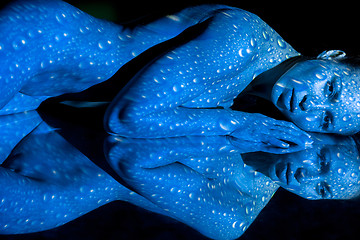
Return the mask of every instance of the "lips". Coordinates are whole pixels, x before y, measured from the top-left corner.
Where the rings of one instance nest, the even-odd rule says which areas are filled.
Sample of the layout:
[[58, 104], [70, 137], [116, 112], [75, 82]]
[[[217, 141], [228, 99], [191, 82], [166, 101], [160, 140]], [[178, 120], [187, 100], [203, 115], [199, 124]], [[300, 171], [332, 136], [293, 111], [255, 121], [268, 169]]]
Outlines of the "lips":
[[297, 110], [297, 100], [296, 96], [295, 91], [294, 89], [284, 89], [284, 90], [280, 95], [276, 103], [277, 107], [283, 110], [286, 110], [293, 113], [293, 112]]
[[287, 164], [283, 163], [278, 163], [275, 167], [275, 174], [278, 179], [282, 182], [287, 184], [288, 185], [290, 184], [292, 180], [291, 175], [291, 170], [290, 165], [288, 162]]
[[[300, 181], [295, 177], [294, 172], [293, 170], [292, 172], [291, 164], [289, 163], [279, 162], [281, 163], [277, 163], [274, 167], [273, 174], [273, 180], [280, 182], [289, 186], [289, 185], [294, 186], [300, 186]], [[297, 172], [296, 170], [295, 174]]]

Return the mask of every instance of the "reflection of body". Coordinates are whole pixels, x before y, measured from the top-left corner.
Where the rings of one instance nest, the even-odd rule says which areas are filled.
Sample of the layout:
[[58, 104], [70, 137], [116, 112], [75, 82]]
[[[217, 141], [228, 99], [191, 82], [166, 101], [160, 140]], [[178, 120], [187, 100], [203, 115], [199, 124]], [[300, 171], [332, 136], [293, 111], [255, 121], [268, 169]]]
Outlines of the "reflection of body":
[[248, 228], [271, 198], [279, 186], [266, 176], [253, 170], [250, 166], [245, 165], [240, 156], [239, 148], [231, 145], [225, 137], [212, 136], [214, 137], [201, 137], [158, 139], [122, 139], [108, 151], [108, 158], [112, 167], [127, 184], [138, 193], [160, 208], [166, 210], [166, 215], [176, 219], [190, 226], [208, 237], [215, 239], [235, 239], [241, 236]]
[[[17, 145], [8, 158], [0, 167], [0, 234], [18, 234], [42, 231], [54, 228], [62, 225], [110, 202], [118, 200], [127, 201], [154, 212], [165, 214], [165, 212], [141, 196], [124, 187], [93, 163], [84, 155], [61, 137], [58, 133], [44, 123], [42, 123], [37, 127]], [[23, 118], [28, 120], [27, 124], [22, 123], [21, 127], [33, 128], [37, 113], [33, 112], [31, 118], [22, 113]], [[1, 156], [9, 153], [9, 149], [1, 149]], [[5, 140], [15, 141], [14, 136], [9, 136]], [[42, 121], [38, 118], [37, 125]]]
[[[313, 134], [314, 147], [297, 153], [278, 155], [260, 153], [246, 153], [250, 151], [258, 151], [262, 149], [246, 141], [241, 143], [237, 139], [220, 136], [158, 139], [125, 139], [112, 137], [106, 149], [107, 157], [112, 167], [122, 179], [123, 186], [102, 170], [45, 124], [41, 124], [17, 145], [0, 169], [2, 188], [0, 195], [0, 212], [5, 213], [0, 216], [0, 232], [4, 234], [34, 232], [53, 228], [61, 225], [109, 202], [117, 200], [127, 201], [151, 211], [171, 217], [191, 226], [207, 236], [214, 238], [236, 238], [246, 230], [271, 198], [279, 185], [303, 197], [311, 199], [331, 198], [344, 199], [356, 197], [359, 191], [359, 162], [357, 149], [352, 139], [348, 137], [340, 138]], [[34, 128], [40, 120], [33, 115], [25, 115], [24, 119], [28, 119], [28, 129]], [[4, 137], [4, 142], [14, 137]], [[8, 154], [10, 149], [3, 149]]]
[[228, 138], [215, 136], [211, 137], [176, 138], [153, 140], [136, 140], [118, 139], [112, 142], [108, 157], [110, 164], [126, 183], [138, 193], [162, 209], [166, 209], [167, 215], [184, 222], [207, 236], [217, 239], [221, 238], [228, 239], [239, 237], [249, 226], [271, 198], [279, 186], [308, 199], [348, 199], [357, 197], [360, 193], [359, 168], [360, 164], [357, 146], [352, 138], [328, 136], [321, 134], [312, 134], [314, 141], [314, 147], [300, 152], [285, 154], [276, 154], [253, 152], [248, 152], [262, 149], [251, 149], [252, 145], [247, 142], [237, 143], [237, 147], [230, 143]]
[[360, 165], [359, 144], [355, 142], [353, 138], [320, 134], [313, 133], [312, 136], [315, 141], [312, 149], [309, 149], [294, 153], [278, 155], [263, 153], [259, 152], [243, 154], [242, 156], [245, 162], [268, 176], [274, 181], [284, 188], [301, 196], [308, 199], [350, 199], [359, 196], [360, 192], [360, 186], [359, 169]]

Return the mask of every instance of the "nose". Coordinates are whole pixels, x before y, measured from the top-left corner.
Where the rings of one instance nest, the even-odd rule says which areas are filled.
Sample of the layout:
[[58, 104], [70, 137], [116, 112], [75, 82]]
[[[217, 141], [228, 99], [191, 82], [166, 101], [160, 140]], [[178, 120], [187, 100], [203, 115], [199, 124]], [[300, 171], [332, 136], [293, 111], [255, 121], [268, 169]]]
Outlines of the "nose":
[[294, 178], [295, 178], [297, 182], [301, 184], [306, 181], [316, 180], [320, 178], [321, 177], [317, 171], [315, 172], [306, 168], [299, 167], [295, 172], [294, 174]]
[[305, 179], [307, 176], [307, 170], [304, 168], [298, 168], [295, 173], [294, 176], [295, 179], [301, 184], [304, 179], [305, 181]]
[[316, 98], [309, 95], [304, 95], [302, 99], [299, 103], [299, 106], [302, 111], [308, 111], [316, 109], [323, 109], [329, 106], [321, 101], [322, 100], [316, 99]]

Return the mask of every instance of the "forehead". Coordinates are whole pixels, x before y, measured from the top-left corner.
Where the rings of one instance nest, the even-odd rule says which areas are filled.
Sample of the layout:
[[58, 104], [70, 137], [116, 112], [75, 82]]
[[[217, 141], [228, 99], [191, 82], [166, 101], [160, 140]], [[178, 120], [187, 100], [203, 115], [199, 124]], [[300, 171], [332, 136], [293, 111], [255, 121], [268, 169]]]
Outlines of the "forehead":
[[330, 184], [333, 196], [333, 198], [345, 198], [350, 197], [357, 192], [360, 187], [360, 180], [359, 182], [360, 170], [359, 168], [360, 164], [360, 159], [359, 154], [355, 147], [348, 148], [348, 146], [345, 151], [343, 147], [337, 146], [339, 147], [331, 147], [331, 168], [330, 173], [325, 180]]
[[360, 73], [359, 69], [343, 64], [339, 63], [335, 61], [323, 60], [316, 60], [316, 65], [318, 65], [318, 69], [324, 73], [329, 74], [331, 79], [337, 78], [340, 85], [340, 97], [333, 103], [330, 106], [331, 113], [334, 115], [334, 124], [336, 127], [335, 131], [344, 131], [352, 129], [355, 127], [360, 126], [360, 81], [359, 79]]
[[351, 131], [356, 128], [360, 126], [360, 101], [358, 100], [356, 101], [352, 94], [347, 94], [343, 92], [338, 102], [330, 105], [329, 110], [333, 116], [334, 132], [346, 132]]
[[[360, 92], [359, 87], [352, 85], [353, 80], [347, 81], [342, 80], [342, 86], [341, 90], [340, 95], [336, 102], [330, 104], [330, 111], [333, 116], [334, 125], [337, 131], [340, 132], [352, 129], [356, 127], [360, 126]], [[359, 83], [355, 84], [359, 86]]]

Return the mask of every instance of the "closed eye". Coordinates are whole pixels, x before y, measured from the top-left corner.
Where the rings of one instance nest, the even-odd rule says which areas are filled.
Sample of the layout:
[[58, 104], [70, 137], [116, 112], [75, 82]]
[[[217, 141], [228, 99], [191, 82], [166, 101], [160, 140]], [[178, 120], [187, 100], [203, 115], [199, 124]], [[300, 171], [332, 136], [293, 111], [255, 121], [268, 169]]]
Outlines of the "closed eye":
[[332, 192], [330, 187], [329, 184], [328, 184], [324, 181], [321, 182], [316, 185], [316, 191], [319, 196], [323, 199], [327, 199], [332, 197]]
[[333, 116], [331, 112], [327, 111], [326, 110], [323, 114], [320, 124], [320, 126], [323, 130], [327, 130], [329, 129], [333, 122]]
[[342, 81], [340, 77], [334, 76], [325, 84], [324, 89], [324, 93], [325, 97], [329, 99], [332, 102], [336, 102], [339, 98], [342, 88]]
[[330, 170], [330, 161], [331, 155], [329, 151], [329, 148], [325, 147], [324, 147], [319, 151], [321, 152], [317, 153], [319, 165], [319, 171], [321, 174], [325, 174], [329, 172]]

